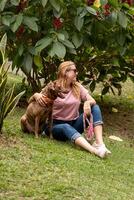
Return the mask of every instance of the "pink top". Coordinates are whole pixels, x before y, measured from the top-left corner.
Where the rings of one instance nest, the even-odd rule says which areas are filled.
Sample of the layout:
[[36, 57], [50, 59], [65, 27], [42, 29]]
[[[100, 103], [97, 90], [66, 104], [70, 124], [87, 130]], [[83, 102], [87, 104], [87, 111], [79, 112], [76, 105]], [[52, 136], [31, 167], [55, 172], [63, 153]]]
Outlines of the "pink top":
[[87, 99], [87, 95], [89, 98], [89, 94], [87, 89], [85, 89], [80, 83], [80, 99], [78, 99], [73, 95], [72, 90], [65, 94], [64, 93], [65, 98], [61, 99], [63, 98], [57, 97], [55, 101], [54, 100], [53, 109], [53, 119], [68, 121], [74, 120], [78, 118], [79, 116], [79, 108], [81, 101], [82, 99], [82, 101], [86, 101]]

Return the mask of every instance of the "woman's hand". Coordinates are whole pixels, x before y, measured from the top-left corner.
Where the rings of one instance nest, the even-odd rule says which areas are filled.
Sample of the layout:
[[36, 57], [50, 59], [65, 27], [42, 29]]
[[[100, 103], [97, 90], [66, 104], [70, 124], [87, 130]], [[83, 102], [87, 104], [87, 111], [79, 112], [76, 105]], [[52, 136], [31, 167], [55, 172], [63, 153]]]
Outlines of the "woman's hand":
[[43, 94], [41, 93], [35, 93], [34, 96], [35, 100], [42, 106], [45, 106], [45, 104], [43, 100]]
[[84, 104], [83, 108], [84, 112], [86, 115], [90, 115], [91, 113], [91, 108], [90, 101], [85, 101]]

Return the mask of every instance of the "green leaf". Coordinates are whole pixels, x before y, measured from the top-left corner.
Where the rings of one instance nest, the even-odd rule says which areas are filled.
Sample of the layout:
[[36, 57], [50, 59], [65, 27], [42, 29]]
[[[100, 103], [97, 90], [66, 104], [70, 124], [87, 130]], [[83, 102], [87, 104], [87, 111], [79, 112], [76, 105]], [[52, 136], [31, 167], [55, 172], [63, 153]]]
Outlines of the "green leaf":
[[8, 35], [4, 34], [0, 42], [0, 50], [3, 56], [4, 59], [4, 57], [5, 52], [7, 41], [7, 36]]
[[41, 56], [37, 55], [35, 56], [34, 57], [34, 63], [37, 67], [42, 68], [43, 64], [42, 65], [42, 60]]
[[74, 24], [78, 31], [79, 30], [80, 31], [84, 23], [84, 18], [79, 17], [81, 16], [76, 16], [74, 20]]
[[49, 0], [41, 0], [43, 7], [45, 7], [48, 1]]
[[103, 95], [104, 95], [109, 92], [109, 88], [111, 87], [107, 86], [105, 87], [104, 87], [101, 93]]
[[80, 47], [83, 41], [83, 37], [80, 36], [76, 33], [74, 33], [72, 37], [72, 40], [76, 48]]
[[13, 98], [14, 86], [12, 87], [8, 90], [4, 96], [4, 100], [1, 108], [2, 108], [1, 112], [3, 113], [0, 113], [4, 116], [2, 117], [5, 118], [5, 114], [7, 110], [8, 106], [10, 103], [10, 102], [12, 99]]
[[64, 58], [66, 53], [66, 49], [65, 46], [61, 43], [57, 41], [57, 43], [56, 41], [53, 45], [53, 50], [58, 57], [60, 58]]
[[72, 54], [77, 55], [77, 54], [76, 50], [72, 48], [68, 48], [67, 51]]
[[86, 8], [89, 13], [93, 15], [97, 15], [96, 10], [94, 8], [87, 6]]
[[100, 0], [100, 2], [102, 6], [108, 3], [108, 0]]
[[19, 5], [20, 0], [11, 0], [11, 4], [15, 6]]
[[63, 33], [58, 33], [57, 35], [58, 39], [64, 41], [65, 39], [65, 37]]
[[1, 0], [0, 3], [0, 11], [3, 11], [8, 0]]
[[21, 57], [22, 53], [23, 55], [24, 47], [22, 43], [19, 47], [18, 52], [18, 53]]
[[117, 12], [116, 11], [112, 11], [111, 15], [110, 16], [113, 23], [116, 23], [117, 19]]
[[92, 93], [94, 91], [96, 86], [96, 82], [94, 81], [92, 81], [90, 85], [90, 89]]
[[63, 44], [69, 48], [75, 48], [73, 44], [72, 45], [72, 41], [71, 43], [70, 41], [66, 39], [67, 40], [61, 41]]
[[27, 54], [24, 58], [24, 65], [23, 63], [24, 68], [28, 74], [29, 72], [30, 74], [31, 68], [32, 70], [32, 65], [33, 61], [32, 56], [29, 54]]
[[58, 12], [60, 11], [60, 4], [58, 0], [50, 0], [50, 2], [54, 9]]
[[26, 92], [25, 91], [21, 91], [23, 92], [20, 92], [17, 96], [13, 98], [12, 96], [12, 98], [6, 109], [4, 113], [4, 119], [7, 115], [7, 114], [11, 113], [13, 111], [17, 104], [22, 95]]
[[117, 41], [120, 46], [123, 46], [125, 42], [125, 40], [126, 38], [124, 33], [120, 31], [120, 33], [119, 31], [117, 35], [116, 38], [117, 36]]
[[[7, 76], [3, 78], [2, 78], [2, 80], [0, 80], [0, 108], [2, 107], [2, 104], [4, 99], [4, 96], [6, 96], [4, 95], [5, 94], [5, 87], [7, 82]], [[0, 110], [2, 110], [0, 109]]]
[[83, 10], [82, 8], [82, 11], [78, 14], [82, 19], [87, 13], [87, 11], [85, 7]]
[[55, 53], [54, 49], [53, 48], [53, 44], [51, 48], [48, 52], [48, 54], [51, 58], [54, 57]]
[[35, 48], [36, 53], [40, 52], [45, 48], [52, 43], [52, 38], [48, 37], [44, 37], [46, 38], [43, 38], [36, 43]]
[[114, 7], [114, 8], [118, 8], [119, 7], [119, 3], [118, 2], [120, 1], [116, 0], [108, 0], [108, 3]]
[[21, 24], [23, 19], [23, 17], [22, 13], [18, 13], [20, 14], [16, 16], [16, 19], [11, 28], [13, 32], [15, 32]]
[[38, 19], [34, 17], [30, 17], [24, 16], [23, 19], [23, 23], [28, 26], [31, 30], [38, 32], [38, 27], [36, 22]]
[[2, 22], [4, 25], [9, 26], [11, 22], [11, 15], [5, 15], [3, 16], [2, 17]]
[[118, 20], [120, 25], [124, 28], [128, 27], [127, 26], [128, 19], [124, 13], [120, 11], [119, 13], [118, 11]]

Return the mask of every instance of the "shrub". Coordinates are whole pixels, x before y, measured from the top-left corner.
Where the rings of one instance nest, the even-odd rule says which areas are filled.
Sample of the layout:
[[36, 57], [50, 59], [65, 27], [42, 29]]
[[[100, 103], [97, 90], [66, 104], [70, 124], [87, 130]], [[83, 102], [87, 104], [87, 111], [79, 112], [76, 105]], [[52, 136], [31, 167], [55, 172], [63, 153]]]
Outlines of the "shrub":
[[4, 120], [10, 112], [14, 109], [18, 102], [20, 98], [24, 93], [26, 91], [21, 92], [16, 96], [14, 96], [14, 89], [15, 85], [13, 85], [7, 92], [6, 88], [8, 75], [7, 74], [9, 67], [11, 67], [12, 63], [12, 62], [8, 61], [8, 58], [5, 57], [5, 50], [7, 41], [7, 37], [8, 36], [4, 35], [1, 40], [0, 43], [1, 60], [0, 71], [0, 133], [2, 133], [2, 129]]

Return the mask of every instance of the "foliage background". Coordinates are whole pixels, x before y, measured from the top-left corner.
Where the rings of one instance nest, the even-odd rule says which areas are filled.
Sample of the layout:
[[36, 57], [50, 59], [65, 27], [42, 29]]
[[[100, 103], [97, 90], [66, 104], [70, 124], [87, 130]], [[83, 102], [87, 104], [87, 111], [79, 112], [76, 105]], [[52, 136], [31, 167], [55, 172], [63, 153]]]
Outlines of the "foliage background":
[[103, 95], [110, 91], [114, 92], [115, 87], [120, 95], [121, 91], [121, 82], [125, 82], [128, 76], [134, 81], [134, 31], [133, 27], [134, 23], [134, 11], [133, 2], [129, 0], [124, 1], [112, 0], [97, 0], [93, 1], [89, 0], [74, 0], [70, 1], [56, 0], [0, 0], [0, 21], [1, 25], [0, 30], [0, 34], [7, 33], [8, 37], [8, 54], [11, 59], [13, 59], [13, 69], [15, 66], [18, 70], [20, 67], [26, 76], [29, 83], [32, 87], [34, 91], [39, 90], [41, 86], [41, 79], [44, 78], [45, 85], [51, 79], [56, 79], [56, 74], [55, 73], [60, 62], [64, 60], [73, 60], [77, 65], [79, 72], [79, 79], [90, 85], [90, 90], [93, 91], [98, 83], [103, 82], [102, 96]]

